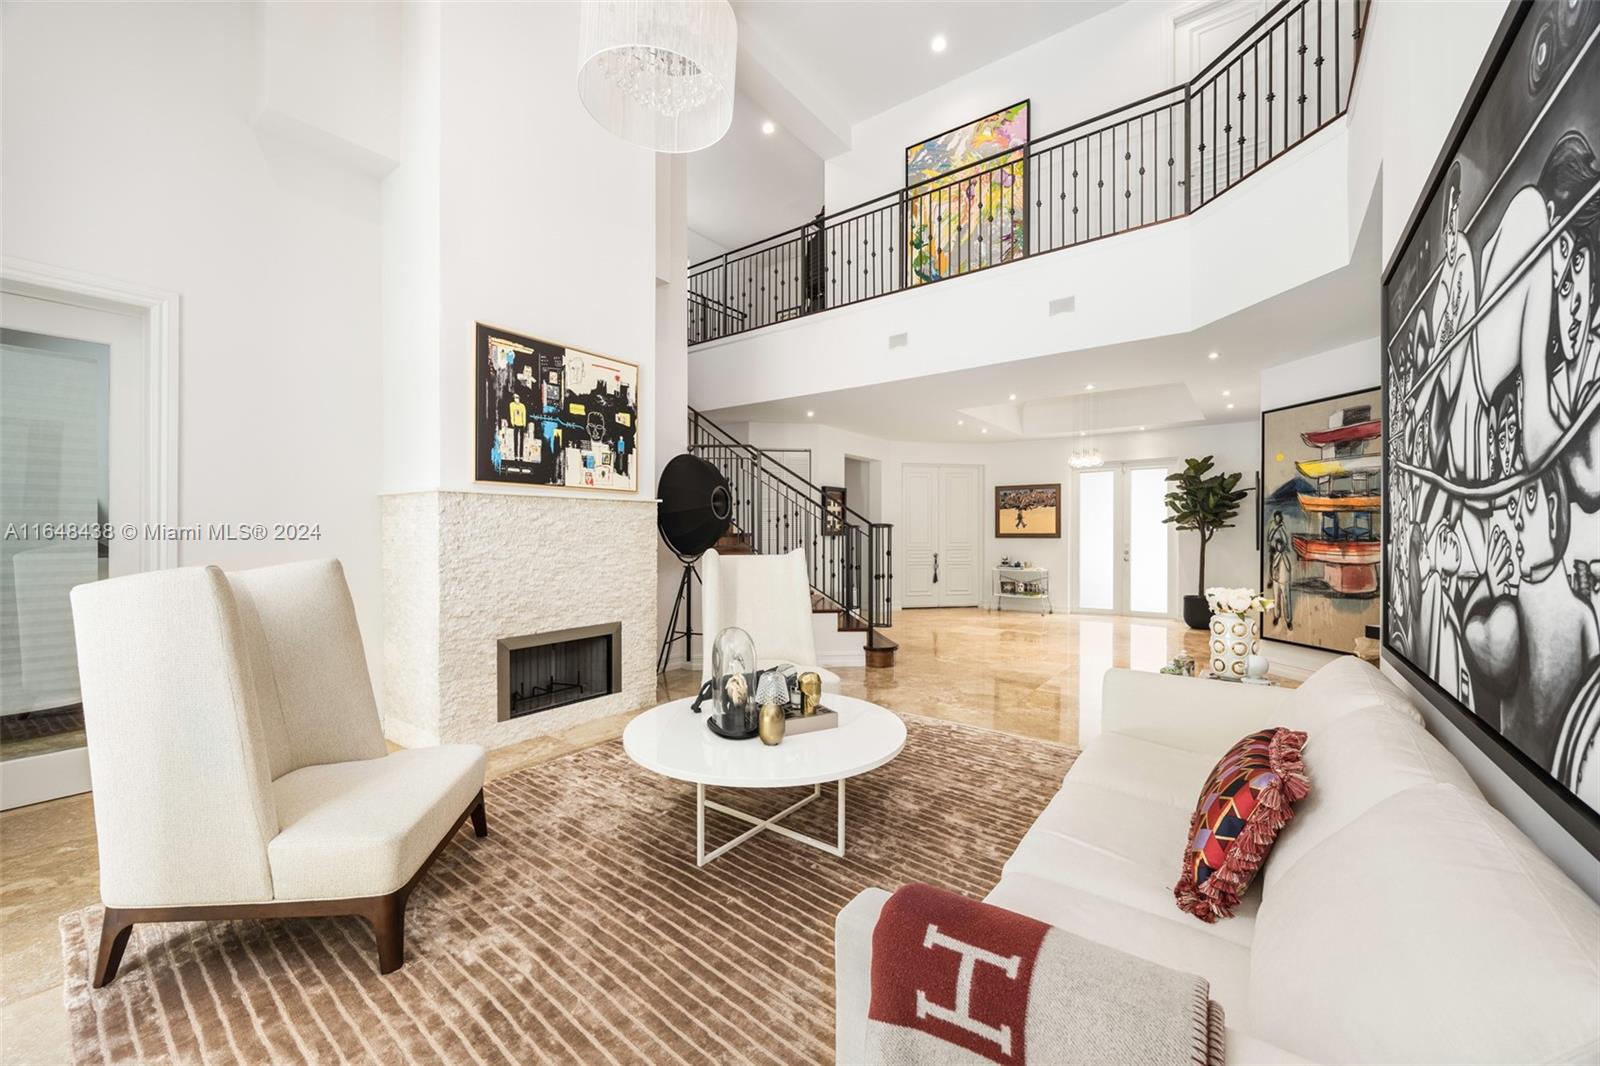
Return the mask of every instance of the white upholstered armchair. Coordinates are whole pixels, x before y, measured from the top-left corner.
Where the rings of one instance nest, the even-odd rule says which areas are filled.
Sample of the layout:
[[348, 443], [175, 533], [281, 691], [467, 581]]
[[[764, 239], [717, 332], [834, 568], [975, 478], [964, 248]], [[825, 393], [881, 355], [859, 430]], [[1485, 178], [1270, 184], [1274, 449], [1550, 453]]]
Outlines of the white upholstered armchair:
[[477, 745], [449, 745], [389, 752], [381, 731], [354, 609], [339, 562], [328, 560], [227, 573], [209, 566], [143, 574], [78, 586], [71, 595], [94, 797], [104, 918], [94, 983], [99, 988], [114, 977], [134, 923], [223, 919], [356, 915], [366, 919], [376, 934], [380, 973], [402, 965], [405, 899], [431, 861], [469, 816], [479, 837], [487, 835], [482, 790], [486, 755]]
[[799, 549], [782, 555], [722, 555], [713, 549], [703, 555], [700, 562], [703, 591], [701, 628], [704, 635], [703, 682], [711, 677], [711, 646], [720, 630], [734, 625], [750, 633], [761, 669], [789, 662], [803, 671], [817, 671], [825, 691], [838, 692], [840, 677], [817, 664], [810, 581], [807, 575], [805, 551]]

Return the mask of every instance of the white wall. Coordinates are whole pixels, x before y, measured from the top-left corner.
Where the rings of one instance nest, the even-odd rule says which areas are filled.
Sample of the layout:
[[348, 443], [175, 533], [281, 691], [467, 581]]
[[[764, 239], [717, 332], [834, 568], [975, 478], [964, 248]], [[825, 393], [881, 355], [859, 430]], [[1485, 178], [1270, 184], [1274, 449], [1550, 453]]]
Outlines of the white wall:
[[397, 8], [352, 9], [326, 31], [345, 43], [336, 77], [318, 64], [327, 47], [296, 58], [277, 51], [304, 37], [281, 24], [269, 48], [254, 4], [5, 4], [0, 81], [5, 143], [0, 165], [0, 249], [4, 254], [181, 294], [181, 387], [178, 510], [181, 523], [304, 522], [319, 524], [322, 539], [309, 543], [180, 543], [179, 563], [244, 567], [317, 556], [338, 556], [344, 563], [374, 671], [380, 662], [378, 492], [383, 464], [379, 190], [377, 178], [323, 144], [252, 122], [264, 108], [293, 113], [293, 103], [264, 93], [260, 72], [289, 65], [324, 88], [351, 151], [371, 160], [382, 135], [367, 136], [358, 117], [366, 114], [377, 129], [395, 118], [361, 111], [395, 98], [393, 73], [356, 39], [393, 33]]
[[[745, 439], [763, 448], [809, 448], [812, 454], [812, 480], [818, 484], [844, 484], [846, 456], [876, 459], [881, 465], [881, 521], [900, 523], [902, 466], [909, 463], [972, 464], [983, 468], [984, 549], [982, 587], [988, 589], [987, 569], [1007, 555], [1051, 568], [1056, 609], [1066, 610], [1071, 601], [1069, 583], [1073, 514], [1064, 512], [1064, 536], [1059, 539], [1021, 540], [994, 537], [992, 502], [995, 485], [1060, 482], [1065, 497], [1070, 495], [1070, 467], [1066, 464], [1075, 440], [1039, 440], [985, 444], [888, 441], [814, 423], [750, 423]], [[1220, 470], [1242, 472], [1241, 485], [1252, 486], [1259, 463], [1259, 426], [1254, 421], [1170, 430], [1108, 435], [1097, 440], [1107, 462], [1215, 456]], [[1252, 512], [1247, 506], [1236, 527], [1218, 533], [1208, 549], [1207, 584], [1254, 585], [1259, 579]], [[1194, 535], [1178, 534], [1177, 595], [1196, 591], [1198, 579], [1198, 544]]]
[[[376, 679], [382, 659], [379, 492], [472, 487], [472, 323], [483, 320], [641, 364], [640, 500], [654, 495], [656, 410], [655, 155], [602, 132], [577, 101], [570, 66], [577, 29], [577, 4], [116, 4], [14, 4], [3, 8], [3, 253], [181, 294], [180, 522], [305, 522], [320, 525], [322, 539], [307, 544], [181, 543], [179, 561], [236, 567], [330, 555], [344, 561]], [[664, 392], [665, 424], [681, 425], [682, 365], [676, 399]], [[581, 184], [551, 158], [586, 160]]]
[[[486, 488], [473, 485], [473, 327], [477, 320], [641, 365], [639, 498], [650, 499], [655, 485], [654, 412], [645, 399], [652, 394], [656, 329], [655, 155], [603, 131], [577, 99], [574, 71], [579, 12], [578, 3], [523, 4], [452, 3], [441, 10], [440, 420], [438, 488]], [[572, 489], [572, 496], [594, 499], [596, 494]]]
[[1031, 99], [1030, 125], [1033, 135], [1045, 134], [1173, 85], [1171, 15], [1183, 5], [1172, 0], [1149, 0], [1121, 5], [852, 126], [851, 149], [825, 161], [826, 203], [835, 211], [896, 190], [904, 184], [905, 148], [930, 136], [1026, 98]]
[[1351, 126], [1349, 236], [1353, 243], [1369, 193], [1381, 176], [1380, 196], [1382, 215], [1381, 262], [1387, 265], [1507, 8], [1504, 0], [1392, 0], [1372, 5], [1349, 116]]

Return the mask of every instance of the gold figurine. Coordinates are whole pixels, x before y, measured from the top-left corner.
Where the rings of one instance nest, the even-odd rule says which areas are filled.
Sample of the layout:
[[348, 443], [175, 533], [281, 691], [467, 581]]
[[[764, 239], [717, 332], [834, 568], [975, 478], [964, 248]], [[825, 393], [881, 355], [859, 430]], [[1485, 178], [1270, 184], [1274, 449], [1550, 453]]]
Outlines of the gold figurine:
[[814, 716], [820, 705], [821, 687], [822, 683], [819, 673], [808, 671], [801, 674], [799, 678], [799, 686], [802, 699], [801, 713], [805, 716]]

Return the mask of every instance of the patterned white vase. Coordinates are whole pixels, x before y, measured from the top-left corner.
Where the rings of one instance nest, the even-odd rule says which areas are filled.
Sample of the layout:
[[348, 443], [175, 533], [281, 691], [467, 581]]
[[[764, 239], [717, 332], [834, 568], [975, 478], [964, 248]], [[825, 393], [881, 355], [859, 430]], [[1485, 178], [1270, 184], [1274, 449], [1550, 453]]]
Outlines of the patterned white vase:
[[1246, 677], [1246, 657], [1259, 652], [1259, 616], [1253, 615], [1247, 618], [1231, 613], [1213, 613], [1210, 622], [1210, 669], [1215, 675], [1237, 679]]

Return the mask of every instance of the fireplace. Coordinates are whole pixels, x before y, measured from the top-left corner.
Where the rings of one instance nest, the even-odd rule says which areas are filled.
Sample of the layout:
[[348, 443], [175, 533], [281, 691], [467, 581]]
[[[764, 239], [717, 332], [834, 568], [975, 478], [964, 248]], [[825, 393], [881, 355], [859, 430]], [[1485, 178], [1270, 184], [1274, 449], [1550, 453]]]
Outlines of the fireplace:
[[498, 643], [498, 720], [504, 721], [604, 696], [621, 691], [620, 649], [620, 622], [500, 639]]

